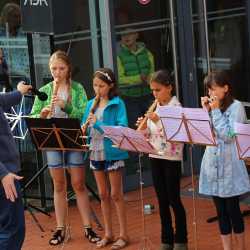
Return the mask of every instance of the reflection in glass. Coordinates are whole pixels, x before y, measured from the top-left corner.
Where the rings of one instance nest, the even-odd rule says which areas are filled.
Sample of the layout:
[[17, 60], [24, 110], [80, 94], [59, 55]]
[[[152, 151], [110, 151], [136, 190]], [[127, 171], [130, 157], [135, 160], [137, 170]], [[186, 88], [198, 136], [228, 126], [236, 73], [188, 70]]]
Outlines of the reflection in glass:
[[[246, 51], [247, 43], [246, 45], [247, 35], [245, 29], [246, 24], [245, 3], [244, 1], [225, 1], [221, 0], [219, 1], [206, 1], [207, 5], [208, 34], [209, 50], [210, 64], [211, 70], [227, 70], [230, 74], [235, 88], [235, 96], [241, 100], [246, 100], [249, 98], [248, 93], [249, 88], [246, 83], [247, 78], [246, 65], [246, 59], [243, 52]], [[206, 73], [206, 63], [207, 59], [204, 52], [204, 40], [201, 38], [205, 36], [204, 31], [203, 8], [199, 1], [193, 0], [193, 27], [194, 31], [196, 55], [197, 69], [199, 84], [199, 96], [203, 95], [205, 91], [203, 87], [203, 80]]]
[[21, 80], [25, 80], [30, 79], [29, 61], [27, 40], [26, 35], [22, 30], [21, 25], [21, 11], [19, 5], [12, 3], [7, 3], [1, 11], [0, 22], [0, 48], [2, 48], [4, 53], [4, 57], [8, 66], [10, 76], [13, 86], [16, 86], [17, 82]]

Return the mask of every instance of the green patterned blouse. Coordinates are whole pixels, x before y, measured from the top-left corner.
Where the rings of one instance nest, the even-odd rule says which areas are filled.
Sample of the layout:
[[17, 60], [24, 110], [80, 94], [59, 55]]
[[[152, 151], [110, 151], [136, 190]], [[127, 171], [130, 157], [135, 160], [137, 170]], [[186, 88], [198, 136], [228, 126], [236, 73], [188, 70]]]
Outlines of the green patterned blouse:
[[[81, 120], [85, 111], [86, 106], [87, 102], [87, 98], [86, 93], [83, 87], [80, 83], [73, 81], [71, 82], [70, 97], [71, 95], [70, 101], [66, 103], [64, 110], [68, 115], [69, 118], [77, 118]], [[38, 118], [40, 117], [40, 113], [43, 108], [49, 105], [50, 105], [53, 91], [53, 86], [52, 82], [49, 82], [49, 83], [45, 85], [39, 89], [41, 92], [45, 92], [48, 96], [48, 98], [46, 101], [42, 101], [37, 98], [39, 97], [36, 97], [31, 111], [30, 116], [34, 118]]]

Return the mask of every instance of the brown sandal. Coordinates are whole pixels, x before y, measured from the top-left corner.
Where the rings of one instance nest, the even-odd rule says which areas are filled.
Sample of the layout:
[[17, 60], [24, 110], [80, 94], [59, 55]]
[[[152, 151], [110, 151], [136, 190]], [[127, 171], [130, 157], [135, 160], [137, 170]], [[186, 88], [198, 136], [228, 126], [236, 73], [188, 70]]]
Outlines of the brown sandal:
[[129, 243], [129, 242], [128, 238], [125, 238], [120, 236], [120, 238], [119, 236], [111, 247], [112, 250], [117, 250], [125, 248]]
[[110, 244], [114, 242], [113, 238], [111, 237], [104, 236], [101, 240], [96, 243], [96, 247], [98, 248], [102, 248], [105, 247]]

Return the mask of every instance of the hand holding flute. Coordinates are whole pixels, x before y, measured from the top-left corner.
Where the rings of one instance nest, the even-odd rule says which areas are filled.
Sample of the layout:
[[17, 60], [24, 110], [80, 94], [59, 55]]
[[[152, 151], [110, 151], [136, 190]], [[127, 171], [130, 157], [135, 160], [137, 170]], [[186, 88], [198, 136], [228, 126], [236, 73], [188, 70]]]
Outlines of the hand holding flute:
[[88, 117], [86, 121], [82, 126], [81, 129], [82, 129], [82, 133], [85, 135], [86, 135], [87, 129], [91, 122], [93, 125], [96, 121], [96, 116], [94, 114], [100, 102], [100, 98], [97, 94], [94, 100], [93, 104]]
[[44, 118], [49, 118], [53, 117], [55, 110], [55, 106], [57, 103], [57, 95], [59, 87], [59, 84], [55, 82], [54, 81], [53, 90], [53, 91], [51, 99], [50, 105], [47, 106], [42, 109], [40, 113], [40, 117], [46, 119]]
[[146, 113], [145, 113], [144, 117], [139, 117], [136, 123], [137, 129], [138, 131], [143, 130], [147, 128], [147, 120], [149, 119], [156, 123], [160, 119], [158, 115], [154, 112], [157, 106], [158, 102], [159, 101], [155, 100], [152, 105], [151, 105]]
[[208, 111], [208, 112], [212, 110], [220, 107], [219, 98], [218, 100], [217, 96], [213, 96], [207, 97], [209, 96], [203, 96], [205, 97], [201, 97], [201, 103], [202, 107]]

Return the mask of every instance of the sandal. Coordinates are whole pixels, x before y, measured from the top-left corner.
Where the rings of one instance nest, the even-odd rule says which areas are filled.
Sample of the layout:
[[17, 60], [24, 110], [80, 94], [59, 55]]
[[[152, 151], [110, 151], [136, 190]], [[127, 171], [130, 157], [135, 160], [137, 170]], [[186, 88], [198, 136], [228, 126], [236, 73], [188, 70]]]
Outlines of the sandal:
[[120, 238], [119, 236], [111, 247], [112, 250], [118, 250], [124, 248], [129, 244], [129, 240], [126, 238], [120, 236]]
[[53, 237], [49, 240], [49, 244], [53, 246], [59, 245], [60, 244], [64, 241], [65, 237], [65, 228], [63, 227], [58, 227], [52, 236]]
[[96, 234], [91, 227], [84, 227], [84, 233], [85, 237], [89, 240], [90, 243], [96, 243], [100, 241], [101, 239], [101, 237]]
[[104, 236], [101, 240], [97, 242], [96, 247], [98, 248], [102, 248], [114, 242], [112, 237], [110, 237]]

